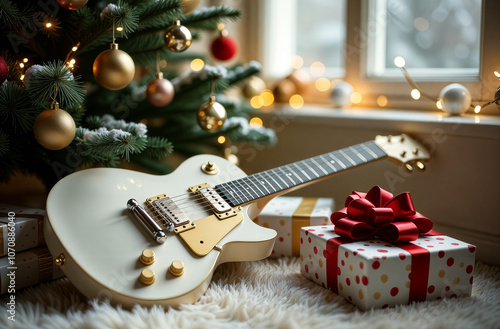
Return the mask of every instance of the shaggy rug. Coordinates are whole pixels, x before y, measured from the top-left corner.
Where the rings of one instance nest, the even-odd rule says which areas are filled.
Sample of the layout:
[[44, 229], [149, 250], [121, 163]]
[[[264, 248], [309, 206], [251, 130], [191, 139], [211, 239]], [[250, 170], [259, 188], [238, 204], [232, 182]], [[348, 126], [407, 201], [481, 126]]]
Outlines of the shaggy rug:
[[[337, 295], [300, 276], [300, 262], [296, 257], [247, 263], [236, 263], [224, 264], [217, 269], [205, 295], [195, 305], [182, 305], [177, 309], [165, 309], [161, 307], [145, 308], [137, 306], [130, 310], [114, 307], [105, 301], [89, 300], [79, 294], [67, 279], [61, 279], [16, 292], [16, 322], [8, 320], [5, 310], [0, 316], [0, 328], [45, 328], [49, 329], [86, 328], [206, 328], [210, 329], [225, 328], [231, 329], [248, 328], [368, 328], [372, 329], [385, 328], [500, 328], [500, 268], [480, 263], [476, 265], [472, 296], [467, 298], [446, 299], [384, 309], [361, 311]], [[5, 295], [1, 300], [4, 308], [7, 300]]]

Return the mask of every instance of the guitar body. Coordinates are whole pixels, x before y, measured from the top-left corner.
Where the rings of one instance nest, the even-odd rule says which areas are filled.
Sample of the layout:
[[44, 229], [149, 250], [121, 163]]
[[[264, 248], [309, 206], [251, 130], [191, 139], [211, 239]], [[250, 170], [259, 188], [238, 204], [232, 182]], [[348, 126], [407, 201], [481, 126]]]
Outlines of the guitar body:
[[[222, 158], [210, 155], [200, 155], [188, 159], [171, 175], [157, 176], [123, 169], [105, 168], [82, 170], [64, 178], [53, 187], [47, 201], [47, 219], [44, 224], [44, 234], [52, 256], [64, 255], [65, 261], [62, 270], [74, 285], [87, 297], [108, 297], [112, 303], [130, 307], [137, 303], [147, 306], [157, 305], [173, 306], [183, 303], [193, 303], [199, 299], [208, 287], [215, 269], [221, 263], [233, 261], [252, 261], [265, 258], [271, 254], [277, 232], [256, 225], [252, 220], [260, 211], [256, 204], [245, 205], [240, 209], [244, 219], [233, 229], [205, 256], [197, 256], [189, 250], [179, 236], [173, 233], [167, 233], [167, 241], [161, 245], [156, 242], [146, 228], [127, 208], [127, 201], [132, 198], [142, 204], [146, 199], [156, 195], [165, 194], [177, 202], [195, 225], [197, 220], [213, 214], [211, 211], [189, 197], [188, 188], [205, 182], [213, 185], [245, 177], [244, 171]], [[155, 271], [155, 282], [146, 286], [138, 278], [146, 267]], [[155, 263], [145, 266], [139, 259], [144, 248], [155, 252]], [[218, 174], [208, 175], [199, 168], [209, 161], [215, 162], [221, 170]], [[180, 276], [174, 276], [169, 271], [170, 264], [176, 260], [184, 262], [184, 273]], [[182, 201], [176, 196], [186, 196]]]

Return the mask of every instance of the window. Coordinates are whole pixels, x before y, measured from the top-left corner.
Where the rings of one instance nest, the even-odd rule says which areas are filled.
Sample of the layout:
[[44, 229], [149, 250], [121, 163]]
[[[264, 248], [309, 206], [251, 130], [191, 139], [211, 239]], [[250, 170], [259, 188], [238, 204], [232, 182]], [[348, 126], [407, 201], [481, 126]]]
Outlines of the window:
[[[393, 63], [394, 57], [398, 55], [406, 58], [407, 68], [422, 91], [437, 98], [441, 89], [452, 82], [461, 83], [470, 90], [474, 102], [491, 101], [500, 83], [493, 71], [500, 71], [498, 56], [500, 48], [496, 33], [500, 30], [500, 22], [494, 14], [500, 12], [500, 2], [494, 0], [310, 0], [262, 0], [250, 2], [254, 13], [260, 20], [258, 25], [260, 32], [251, 42], [261, 45], [248, 54], [263, 63], [263, 76], [269, 80], [278, 80], [290, 73], [298, 55], [302, 61], [303, 68], [310, 71], [312, 80], [319, 78], [310, 68], [314, 62], [324, 63], [325, 69], [321, 76], [332, 80], [338, 78], [348, 82], [363, 96], [357, 106], [368, 107], [379, 107], [377, 100], [381, 95], [388, 97], [387, 107], [407, 109], [436, 109], [434, 102], [423, 100], [415, 101], [410, 96], [411, 87], [406, 83], [403, 74]], [[320, 92], [312, 87], [306, 100], [329, 104], [329, 92]], [[481, 113], [498, 114], [498, 110], [492, 106]]]

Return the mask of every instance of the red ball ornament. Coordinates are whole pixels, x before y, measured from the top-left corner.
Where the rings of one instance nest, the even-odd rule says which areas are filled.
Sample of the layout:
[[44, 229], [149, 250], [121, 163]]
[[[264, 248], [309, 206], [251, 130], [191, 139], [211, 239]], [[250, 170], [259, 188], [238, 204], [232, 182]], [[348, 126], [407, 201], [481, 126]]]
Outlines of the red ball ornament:
[[158, 107], [162, 107], [167, 105], [173, 100], [175, 92], [174, 88], [172, 84], [169, 80], [163, 79], [163, 74], [160, 72], [157, 74], [155, 79], [148, 83], [146, 91], [147, 98], [150, 103], [154, 106]]
[[229, 60], [234, 57], [237, 51], [237, 45], [236, 41], [232, 38], [228, 36], [221, 35], [221, 36], [217, 38], [212, 42], [211, 49], [212, 55], [217, 59], [223, 61]]
[[61, 7], [62, 7], [69, 10], [77, 10], [83, 7], [89, 1], [87, 0], [57, 0], [57, 1]]
[[4, 59], [0, 56], [0, 84], [1, 84], [7, 79], [8, 75], [8, 66]]

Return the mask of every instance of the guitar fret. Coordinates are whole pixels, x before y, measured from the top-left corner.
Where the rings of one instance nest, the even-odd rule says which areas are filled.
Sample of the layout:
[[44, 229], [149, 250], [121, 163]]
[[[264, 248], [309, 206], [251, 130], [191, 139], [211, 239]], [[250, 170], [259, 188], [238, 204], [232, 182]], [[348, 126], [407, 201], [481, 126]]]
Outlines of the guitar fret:
[[311, 180], [311, 179], [304, 170], [300, 168], [297, 164], [298, 163], [293, 163], [293, 166], [294, 164], [296, 168], [297, 166], [297, 170], [298, 168], [300, 172], [309, 180]]
[[[251, 192], [249, 192], [252, 196], [252, 193], [256, 195], [255, 196], [254, 199], [258, 197], [259, 197], [259, 195], [247, 182], [245, 182], [246, 179], [244, 178], [236, 181], [248, 192], [248, 191], [250, 188]], [[244, 187], [243, 184], [244, 183], [247, 187]]]
[[324, 161], [322, 162], [324, 162], [333, 169], [334, 172], [337, 172], [336, 168], [328, 161], [323, 157], [323, 155], [318, 156]]
[[283, 189], [275, 179], [270, 175], [269, 174], [266, 170], [264, 173], [265, 174], [271, 178], [276, 184], [279, 188], [280, 190], [284, 190]]
[[374, 159], [378, 159], [379, 157], [369, 148], [363, 143], [362, 145], [361, 143], [361, 147], [366, 150], [369, 154], [373, 156]]
[[330, 174], [318, 163], [313, 159], [315, 158], [311, 158], [311, 161], [315, 163], [325, 174], [326, 175]]
[[305, 165], [306, 166], [310, 169], [313, 174], [316, 175], [317, 178], [321, 177], [317, 174], [317, 173], [312, 167], [307, 164], [307, 160], [303, 160], [305, 161], [302, 161]]
[[[268, 194], [271, 194], [271, 192], [270, 192], [265, 184], [267, 182], [264, 178], [264, 182], [263, 182], [260, 180], [258, 181], [261, 185], [266, 190]], [[255, 174], [258, 175], [260, 175], [260, 173]], [[256, 176], [255, 176], [256, 178], [258, 177]]]
[[340, 153], [354, 166], [356, 166], [356, 164], [346, 153], [341, 150], [339, 150], [339, 154]]
[[287, 174], [281, 167], [278, 167], [279, 171], [280, 169], [286, 177], [291, 180], [295, 187], [296, 184], [297, 185], [298, 185], [291, 177], [292, 173]]
[[285, 184], [287, 188], [290, 187], [283, 178], [279, 175], [275, 173], [274, 174], [274, 169], [271, 169], [271, 173], [272, 171], [275, 176], [276, 174], [276, 178], [277, 177]]
[[228, 185], [231, 186], [231, 183], [235, 189], [239, 191], [239, 194], [236, 194], [235, 198], [237, 199], [238, 197], [242, 202], [240, 203], [244, 203], [245, 201], [242, 197], [241, 195], [243, 194], [240, 189], [236, 186], [235, 181], [231, 181], [233, 182], [228, 182]]
[[250, 175], [252, 176], [248, 176], [247, 179], [259, 190], [263, 197], [264, 196], [267, 194], [265, 192], [261, 190], [259, 186], [255, 183], [255, 179], [254, 175]]
[[365, 157], [364, 157], [357, 151], [352, 147], [349, 149], [352, 149], [353, 153], [356, 154], [365, 164], [367, 161]]
[[335, 161], [340, 164], [343, 169], [347, 169], [347, 167], [336, 157], [332, 154], [330, 153], [327, 154]]

